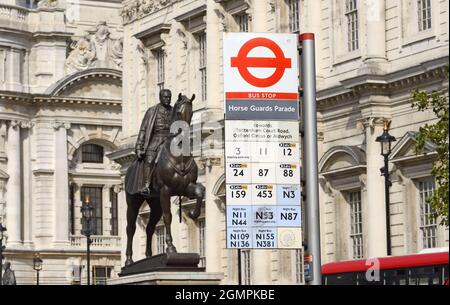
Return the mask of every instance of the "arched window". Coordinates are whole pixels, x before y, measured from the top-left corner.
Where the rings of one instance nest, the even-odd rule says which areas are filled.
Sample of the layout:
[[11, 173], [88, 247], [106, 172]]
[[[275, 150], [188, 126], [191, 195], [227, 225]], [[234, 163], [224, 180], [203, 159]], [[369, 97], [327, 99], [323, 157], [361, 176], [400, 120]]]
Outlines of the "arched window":
[[102, 146], [94, 144], [84, 144], [82, 147], [82, 162], [91, 163], [103, 163], [103, 160], [104, 150]]

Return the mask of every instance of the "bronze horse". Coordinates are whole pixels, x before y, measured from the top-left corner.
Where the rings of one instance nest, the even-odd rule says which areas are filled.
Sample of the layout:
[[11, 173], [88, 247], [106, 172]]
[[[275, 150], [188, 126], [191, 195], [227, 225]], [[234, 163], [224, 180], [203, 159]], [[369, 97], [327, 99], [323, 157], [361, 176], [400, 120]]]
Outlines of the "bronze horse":
[[[172, 196], [181, 196], [185, 196], [191, 199], [196, 199], [196, 205], [193, 211], [189, 211], [189, 217], [195, 219], [199, 216], [202, 202], [205, 192], [204, 186], [196, 181], [198, 177], [198, 168], [191, 154], [188, 156], [176, 156], [172, 153], [170, 148], [172, 140], [180, 133], [175, 134], [170, 134], [163, 144], [152, 178], [152, 192], [158, 195], [147, 198], [138, 193], [136, 194], [131, 194], [126, 191], [127, 213], [127, 238], [126, 259], [125, 266], [132, 264], [132, 243], [136, 228], [136, 221], [139, 210], [143, 202], [146, 200], [150, 208], [150, 217], [146, 229], [147, 238], [146, 251], [146, 257], [152, 256], [151, 243], [155, 227], [162, 215], [163, 216], [166, 233], [165, 239], [167, 246], [166, 253], [175, 253], [176, 249], [172, 241], [171, 227], [172, 217], [170, 207], [171, 203], [170, 200]], [[193, 113], [192, 101], [195, 99], [195, 93], [191, 99], [180, 93], [172, 111], [171, 124], [177, 121], [184, 121], [189, 125], [191, 121]], [[126, 186], [130, 170], [129, 168], [125, 177], [125, 184]], [[181, 147], [182, 142], [178, 143]]]

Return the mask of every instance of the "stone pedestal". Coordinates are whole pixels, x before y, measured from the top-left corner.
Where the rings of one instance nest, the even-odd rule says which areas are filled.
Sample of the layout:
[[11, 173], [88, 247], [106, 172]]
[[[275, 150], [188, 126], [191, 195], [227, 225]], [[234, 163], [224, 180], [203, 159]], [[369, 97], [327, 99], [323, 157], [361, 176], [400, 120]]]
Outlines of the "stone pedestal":
[[195, 253], [174, 253], [172, 254], [162, 254], [141, 260], [123, 268], [121, 273], [119, 274], [119, 278], [108, 280], [108, 285], [218, 285], [223, 278], [223, 273], [213, 272], [205, 272], [205, 268], [199, 268], [198, 265], [200, 257]]

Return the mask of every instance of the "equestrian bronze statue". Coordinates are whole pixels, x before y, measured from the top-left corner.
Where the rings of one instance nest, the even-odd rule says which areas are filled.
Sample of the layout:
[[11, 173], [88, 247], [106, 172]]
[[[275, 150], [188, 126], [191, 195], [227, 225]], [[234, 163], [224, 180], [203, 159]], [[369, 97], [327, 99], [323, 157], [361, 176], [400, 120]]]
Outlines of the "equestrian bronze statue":
[[146, 228], [147, 240], [145, 256], [152, 257], [151, 243], [156, 224], [163, 217], [165, 227], [166, 253], [177, 253], [173, 241], [171, 231], [172, 214], [170, 209], [172, 196], [180, 196], [180, 214], [181, 212], [181, 195], [197, 201], [193, 210], [188, 213], [190, 218], [195, 219], [199, 216], [202, 202], [204, 197], [205, 189], [203, 185], [196, 182], [198, 177], [198, 168], [190, 152], [186, 155], [174, 151], [173, 147], [182, 147], [184, 143], [180, 138], [180, 129], [170, 133], [170, 128], [175, 123], [185, 122], [186, 127], [190, 125], [193, 113], [192, 102], [196, 96], [194, 94], [190, 99], [180, 93], [173, 109], [170, 105], [171, 92], [166, 89], [160, 91], [160, 103], [148, 109], [142, 122], [137, 139], [135, 151], [137, 157], [128, 169], [125, 178], [125, 187], [127, 207], [127, 242], [125, 267], [133, 263], [132, 256], [132, 243], [136, 228], [136, 221], [140, 207], [145, 200], [150, 208], [150, 217]]

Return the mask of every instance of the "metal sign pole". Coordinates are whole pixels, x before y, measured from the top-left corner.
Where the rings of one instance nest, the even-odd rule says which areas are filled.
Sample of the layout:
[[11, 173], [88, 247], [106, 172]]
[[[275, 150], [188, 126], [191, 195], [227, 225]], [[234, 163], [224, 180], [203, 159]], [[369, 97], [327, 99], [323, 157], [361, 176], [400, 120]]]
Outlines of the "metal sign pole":
[[317, 141], [316, 94], [315, 52], [314, 33], [304, 33], [299, 36], [299, 40], [302, 44], [301, 65], [301, 76], [303, 92], [303, 102], [304, 146], [304, 163], [306, 186], [305, 185], [306, 197], [306, 203], [307, 247], [312, 260], [312, 281], [308, 284], [317, 285], [321, 285], [321, 261], [320, 238], [320, 224], [318, 186], [318, 164]]

